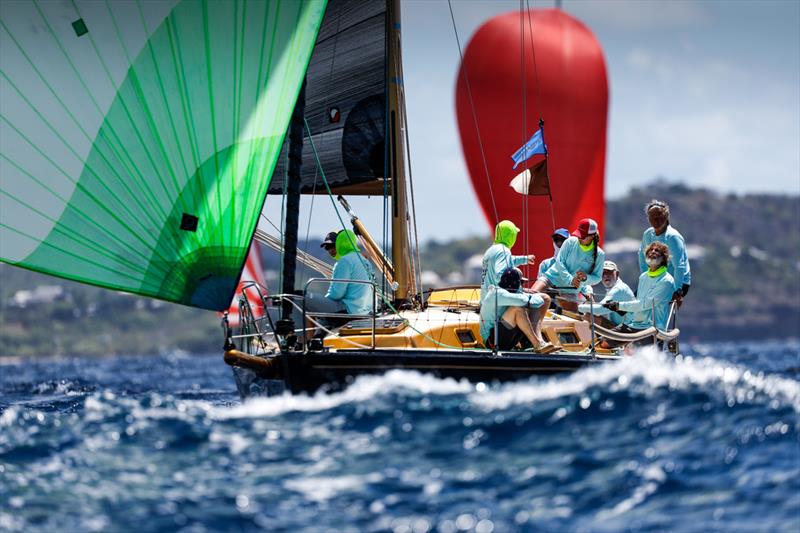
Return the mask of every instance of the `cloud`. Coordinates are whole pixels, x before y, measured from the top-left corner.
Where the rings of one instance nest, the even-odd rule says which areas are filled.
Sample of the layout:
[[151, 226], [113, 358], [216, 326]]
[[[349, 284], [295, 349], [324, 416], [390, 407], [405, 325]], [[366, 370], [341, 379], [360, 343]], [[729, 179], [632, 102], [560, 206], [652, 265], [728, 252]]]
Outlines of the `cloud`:
[[589, 18], [597, 24], [602, 25], [610, 29], [630, 31], [645, 31], [653, 29], [663, 30], [689, 27], [698, 25], [709, 20], [709, 14], [705, 6], [695, 2], [681, 1], [660, 2], [648, 1], [613, 0], [605, 2], [584, 2], [566, 1], [563, 6], [565, 10], [583, 17]]

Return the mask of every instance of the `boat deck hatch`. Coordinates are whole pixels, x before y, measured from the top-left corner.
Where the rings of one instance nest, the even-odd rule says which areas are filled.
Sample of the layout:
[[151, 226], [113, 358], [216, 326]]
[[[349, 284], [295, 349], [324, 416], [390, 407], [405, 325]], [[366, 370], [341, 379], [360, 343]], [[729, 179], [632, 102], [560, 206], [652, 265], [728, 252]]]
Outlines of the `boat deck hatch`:
[[476, 339], [471, 329], [456, 329], [455, 332], [457, 336], [460, 343], [464, 346], [474, 346], [476, 343]]
[[557, 332], [559, 343], [562, 345], [577, 344], [581, 343], [575, 331], [568, 330], [566, 331], [559, 331]]

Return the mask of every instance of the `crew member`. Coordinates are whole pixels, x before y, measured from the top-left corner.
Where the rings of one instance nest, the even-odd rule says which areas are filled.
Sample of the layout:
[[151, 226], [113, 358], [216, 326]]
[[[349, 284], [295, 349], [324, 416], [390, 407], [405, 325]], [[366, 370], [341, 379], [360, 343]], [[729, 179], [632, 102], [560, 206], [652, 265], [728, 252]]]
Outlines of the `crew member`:
[[[571, 235], [562, 245], [554, 262], [534, 284], [532, 288], [533, 292], [540, 292], [554, 288], [562, 291], [564, 287], [570, 287], [587, 296], [592, 294], [591, 286], [600, 282], [605, 255], [599, 244], [598, 224], [593, 219], [583, 218]], [[577, 302], [577, 294], [573, 297]], [[578, 307], [574, 306], [572, 311]]]
[[670, 261], [668, 267], [668, 272], [674, 278], [675, 287], [672, 298], [680, 303], [682, 299], [689, 291], [691, 283], [691, 272], [684, 237], [669, 223], [670, 209], [666, 202], [654, 199], [645, 206], [645, 211], [651, 227], [644, 231], [639, 252], [639, 261], [640, 271], [644, 272], [648, 270], [645, 253], [650, 243], [655, 242], [661, 242], [669, 248]]
[[320, 245], [320, 247], [325, 249], [331, 257], [336, 258], [336, 239], [339, 232], [333, 231], [327, 234], [324, 239]]
[[520, 230], [514, 223], [508, 220], [503, 220], [498, 223], [495, 230], [495, 236], [494, 243], [485, 251], [482, 261], [482, 269], [481, 290], [483, 295], [491, 285], [497, 286], [500, 276], [505, 269], [527, 264], [533, 264], [535, 260], [535, 255], [517, 256], [512, 255], [511, 250], [515, 243]]
[[[523, 338], [527, 338], [536, 353], [550, 353], [558, 348], [544, 340], [541, 334], [541, 324], [549, 303], [547, 295], [530, 293], [522, 291], [522, 283], [526, 281], [519, 269], [512, 267], [504, 270], [501, 275], [498, 286], [489, 285], [482, 298], [480, 313], [480, 331], [485, 345], [490, 348], [496, 346], [500, 351], [514, 349]], [[495, 332], [495, 322], [498, 328]]]
[[[602, 305], [611, 302], [631, 301], [636, 299], [634, 293], [626, 283], [621, 279], [617, 265], [611, 261], [605, 261], [603, 265], [603, 269], [601, 281], [606, 291], [604, 298], [594, 306], [593, 310], [595, 317], [603, 327], [613, 328], [623, 323], [623, 316], [617, 312], [611, 311]], [[590, 320], [589, 314], [591, 311], [592, 305], [588, 303], [579, 304], [579, 311], [585, 314], [585, 320]]]
[[543, 276], [544, 272], [553, 264], [560, 249], [565, 240], [570, 237], [569, 231], [565, 228], [559, 228], [551, 236], [554, 248], [554, 254], [553, 256], [542, 261], [539, 267], [537, 279]]
[[338, 259], [333, 269], [331, 282], [327, 293], [323, 296], [311, 293], [307, 295], [305, 302], [306, 310], [312, 313], [339, 313], [345, 316], [341, 318], [325, 318], [317, 321], [329, 326], [340, 326], [350, 320], [345, 315], [367, 315], [373, 312], [373, 289], [368, 283], [354, 283], [353, 280], [368, 281], [373, 280], [372, 269], [368, 262], [360, 253], [357, 238], [354, 232], [350, 230], [342, 230], [336, 235], [335, 244], [335, 255]]
[[[660, 242], [652, 242], [645, 251], [645, 258], [648, 270], [641, 274], [639, 279], [636, 299], [631, 301], [617, 302], [608, 302], [603, 305], [612, 312], [623, 311], [627, 313], [622, 324], [613, 329], [623, 333], [634, 333], [648, 328], [653, 325], [653, 316], [655, 316], [655, 327], [661, 330], [666, 330], [668, 326], [669, 314], [669, 305], [672, 298], [674, 286], [674, 280], [668, 272], [669, 250], [667, 246]], [[605, 348], [618, 346], [621, 342], [605, 339], [601, 345]], [[650, 339], [643, 342], [649, 343]]]

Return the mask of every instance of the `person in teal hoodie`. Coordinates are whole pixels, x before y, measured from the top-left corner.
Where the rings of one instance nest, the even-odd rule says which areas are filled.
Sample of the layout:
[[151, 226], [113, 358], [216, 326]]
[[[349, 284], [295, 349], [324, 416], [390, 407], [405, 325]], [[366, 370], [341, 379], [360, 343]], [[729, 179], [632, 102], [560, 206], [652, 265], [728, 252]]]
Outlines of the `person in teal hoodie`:
[[482, 261], [481, 289], [483, 294], [489, 286], [498, 286], [500, 276], [505, 269], [533, 263], [535, 259], [535, 255], [516, 256], [511, 254], [511, 249], [514, 245], [520, 230], [514, 223], [508, 220], [502, 220], [496, 226], [494, 243], [485, 251]]
[[549, 296], [523, 291], [522, 284], [525, 280], [519, 268], [509, 267], [502, 272], [498, 285], [489, 285], [486, 292], [482, 292], [482, 298], [480, 312], [480, 332], [485, 346], [504, 351], [514, 349], [524, 337], [531, 343], [533, 351], [544, 354], [556, 351], [556, 347], [544, 340], [541, 334], [541, 322], [537, 327], [531, 319], [532, 315], [538, 318], [538, 313], [531, 312], [541, 310], [546, 312]]
[[554, 262], [535, 283], [531, 289], [535, 292], [542, 292], [548, 289], [555, 288], [568, 293], [573, 291], [564, 291], [563, 287], [569, 287], [587, 296], [592, 294], [591, 286], [600, 283], [605, 254], [599, 246], [598, 224], [593, 219], [585, 218], [580, 221], [577, 228], [561, 247]]
[[[655, 326], [660, 330], [668, 329], [669, 309], [674, 287], [674, 280], [668, 272], [669, 250], [667, 246], [660, 242], [653, 242], [647, 247], [645, 254], [648, 270], [640, 275], [636, 299], [631, 301], [605, 303], [604, 307], [615, 312], [621, 311], [626, 313], [623, 323], [614, 329], [624, 333], [634, 333], [648, 328], [653, 325], [653, 318], [655, 314]], [[621, 344], [615, 341], [604, 340], [603, 347], [612, 347]]]
[[648, 270], [645, 254], [647, 247], [653, 242], [662, 242], [669, 248], [670, 260], [668, 267], [668, 271], [674, 280], [675, 286], [673, 293], [673, 299], [679, 302], [688, 294], [691, 284], [691, 271], [684, 238], [670, 223], [669, 219], [670, 213], [669, 207], [664, 201], [653, 200], [645, 206], [645, 212], [651, 227], [644, 231], [639, 252], [639, 264], [641, 273]]
[[340, 313], [344, 315], [343, 319], [321, 319], [317, 321], [329, 326], [340, 326], [347, 322], [346, 315], [367, 315], [373, 313], [373, 290], [370, 284], [336, 280], [350, 280], [373, 281], [372, 267], [360, 253], [357, 238], [354, 232], [349, 229], [338, 232], [335, 241], [337, 263], [333, 266], [332, 281], [325, 295], [321, 296], [311, 293], [307, 295], [305, 303], [306, 310], [312, 313], [316, 312], [325, 313]]
[[590, 320], [588, 313], [593, 312], [596, 319], [600, 318], [599, 322], [601, 326], [613, 328], [623, 323], [624, 317], [618, 313], [611, 311], [604, 307], [604, 304], [611, 302], [631, 301], [636, 299], [635, 295], [628, 285], [621, 279], [617, 265], [611, 261], [605, 261], [603, 267], [602, 278], [601, 282], [606, 290], [606, 294], [602, 300], [593, 306], [591, 303], [583, 303], [578, 306], [579, 312], [587, 314], [586, 320]]
[[552, 257], [542, 260], [539, 267], [537, 279], [542, 277], [549, 267], [553, 264], [560, 249], [563, 244], [570, 236], [569, 231], [565, 228], [558, 228], [551, 236], [553, 242], [554, 254]]

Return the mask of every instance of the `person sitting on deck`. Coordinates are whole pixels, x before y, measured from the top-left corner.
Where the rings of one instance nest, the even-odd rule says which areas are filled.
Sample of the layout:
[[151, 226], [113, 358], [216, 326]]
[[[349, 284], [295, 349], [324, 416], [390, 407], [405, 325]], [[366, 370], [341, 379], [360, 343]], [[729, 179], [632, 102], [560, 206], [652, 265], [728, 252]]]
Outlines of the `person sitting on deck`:
[[[535, 260], [535, 255], [516, 256], [512, 255], [511, 250], [515, 243], [520, 230], [514, 223], [508, 220], [503, 220], [496, 225], [494, 243], [488, 248], [483, 257], [482, 264], [481, 296], [488, 294], [490, 287], [498, 287], [501, 274], [508, 269], [527, 264], [533, 264]], [[541, 324], [551, 302], [550, 296], [542, 293], [540, 296], [544, 304], [542, 308], [529, 312], [530, 318], [534, 328], [534, 335], [537, 339], [541, 339]], [[522, 289], [526, 292], [533, 292], [528, 290]], [[534, 346], [540, 344], [535, 341]]]
[[[645, 253], [648, 270], [640, 275], [636, 299], [631, 301], [605, 303], [604, 307], [614, 312], [623, 311], [627, 313], [622, 324], [613, 329], [622, 333], [635, 333], [654, 326], [662, 331], [668, 329], [669, 308], [672, 297], [674, 285], [674, 280], [667, 270], [669, 259], [669, 248], [661, 242], [653, 242], [647, 248]], [[604, 348], [611, 348], [623, 343], [606, 338], [600, 345]], [[646, 339], [640, 342], [648, 344], [652, 343], [652, 339]]]
[[[486, 292], [482, 292], [482, 298], [480, 312], [480, 331], [485, 346], [503, 351], [515, 348], [524, 337], [533, 345], [533, 351], [545, 354], [557, 350], [551, 343], [544, 341], [541, 335], [541, 322], [546, 312], [545, 295], [528, 293], [522, 290], [522, 283], [526, 281], [519, 269], [512, 267], [504, 270], [497, 286], [489, 285]], [[531, 310], [537, 313], [534, 320], [538, 321], [535, 326], [531, 319]]]
[[602, 305], [611, 302], [631, 301], [636, 299], [635, 295], [628, 285], [621, 279], [617, 265], [611, 261], [605, 261], [603, 265], [602, 277], [601, 281], [606, 290], [605, 297], [592, 308], [592, 304], [588, 303], [579, 304], [578, 308], [579, 312], [584, 313], [584, 318], [587, 322], [591, 320], [590, 313], [594, 312], [594, 318], [599, 325], [608, 328], [613, 328], [623, 323], [624, 319], [621, 314], [609, 310]]
[[552, 257], [542, 260], [539, 267], [537, 279], [543, 276], [547, 269], [553, 264], [560, 249], [564, 242], [570, 237], [569, 231], [565, 228], [558, 228], [551, 236], [554, 248], [554, 254]]
[[670, 225], [669, 219], [670, 213], [669, 206], [665, 202], [653, 199], [645, 207], [645, 211], [651, 226], [643, 234], [642, 241], [639, 251], [639, 260], [640, 272], [646, 272], [648, 269], [645, 252], [651, 242], [662, 242], [669, 248], [670, 260], [667, 271], [673, 277], [675, 286], [672, 299], [680, 303], [688, 293], [691, 285], [691, 271], [684, 239], [680, 232]]
[[[579, 223], [577, 228], [561, 247], [552, 265], [537, 280], [531, 289], [535, 292], [541, 292], [551, 289], [562, 290], [566, 287], [576, 289], [567, 293], [571, 301], [577, 302], [577, 292], [588, 296], [592, 294], [591, 286], [601, 281], [602, 267], [606, 255], [599, 246], [598, 224], [593, 219], [584, 218]], [[577, 309], [577, 305], [573, 303], [573, 311]]]
[[[323, 317], [316, 320], [327, 327], [338, 327], [351, 320], [345, 315], [370, 315], [373, 311], [373, 289], [368, 283], [354, 283], [348, 280], [370, 281], [373, 277], [371, 267], [366, 259], [361, 256], [356, 235], [352, 230], [342, 230], [336, 235], [335, 248], [337, 260], [332, 273], [332, 281], [327, 292], [324, 296], [310, 293], [306, 296], [305, 305], [307, 312], [314, 313], [337, 313], [342, 314], [343, 318]], [[334, 281], [338, 279], [347, 281]]]

